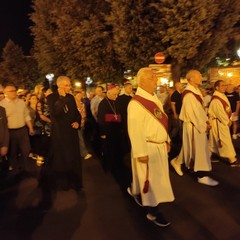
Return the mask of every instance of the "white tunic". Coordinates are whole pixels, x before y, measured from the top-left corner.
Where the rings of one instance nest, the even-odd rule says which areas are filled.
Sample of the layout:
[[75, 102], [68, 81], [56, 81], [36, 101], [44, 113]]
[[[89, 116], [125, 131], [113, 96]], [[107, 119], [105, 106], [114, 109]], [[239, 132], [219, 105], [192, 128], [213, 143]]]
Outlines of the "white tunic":
[[[236, 154], [232, 141], [230, 131], [228, 124], [229, 124], [230, 120], [225, 110], [223, 105], [220, 100], [216, 99], [213, 99], [210, 104], [208, 114], [212, 124], [212, 128], [210, 131], [209, 137], [210, 151], [217, 154], [222, 157], [230, 159], [230, 163], [236, 161]], [[213, 96], [217, 96], [224, 100], [229, 106], [230, 109], [230, 104], [225, 94], [215, 91], [213, 95]], [[222, 147], [221, 147], [219, 143], [219, 139], [220, 139]]]
[[[128, 130], [132, 148], [132, 171], [133, 175], [132, 190], [133, 194], [141, 194], [142, 200], [142, 204], [145, 206], [156, 206], [162, 202], [169, 202], [174, 200], [173, 193], [169, 177], [168, 156], [166, 142], [170, 140], [168, 134], [162, 125], [152, 114], [136, 101], [132, 100], [128, 106]], [[147, 165], [138, 161], [137, 157], [149, 156], [149, 180], [150, 184], [148, 193], [143, 193], [143, 189], [146, 178]], [[157, 104], [162, 111], [163, 111], [162, 105], [156, 95], [153, 96], [142, 89], [138, 87], [136, 94]]]
[[[190, 163], [192, 158], [194, 161], [193, 169], [196, 173], [196, 171], [210, 171], [211, 169], [210, 153], [208, 145], [208, 141], [206, 132], [207, 128], [207, 123], [208, 119], [205, 111], [202, 105], [192, 93], [187, 93], [183, 99], [181, 111], [179, 117], [183, 122], [183, 142], [182, 149], [183, 157], [185, 164], [187, 168], [191, 168]], [[185, 90], [189, 90], [198, 95], [202, 98], [202, 95], [200, 90], [196, 88], [189, 84], [188, 84]]]

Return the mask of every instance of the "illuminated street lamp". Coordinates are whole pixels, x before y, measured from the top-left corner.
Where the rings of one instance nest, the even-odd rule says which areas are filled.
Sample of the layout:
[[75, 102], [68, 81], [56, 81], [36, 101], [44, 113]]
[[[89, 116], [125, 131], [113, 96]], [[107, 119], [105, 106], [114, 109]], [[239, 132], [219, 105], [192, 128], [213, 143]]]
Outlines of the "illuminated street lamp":
[[240, 47], [237, 51], [237, 54], [240, 59]]
[[75, 87], [80, 88], [81, 86], [81, 82], [77, 81], [75, 83]]
[[45, 76], [49, 83], [50, 88], [51, 88], [54, 77], [54, 74], [53, 73], [49, 73]]

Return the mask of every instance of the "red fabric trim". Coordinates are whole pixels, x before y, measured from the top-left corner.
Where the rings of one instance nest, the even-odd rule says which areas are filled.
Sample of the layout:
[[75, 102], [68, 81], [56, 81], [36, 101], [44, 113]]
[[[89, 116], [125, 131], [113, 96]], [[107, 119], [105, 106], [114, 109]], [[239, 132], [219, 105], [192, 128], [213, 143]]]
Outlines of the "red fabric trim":
[[182, 94], [182, 101], [184, 97], [184, 96], [189, 93], [192, 93], [201, 104], [202, 106], [203, 102], [203, 101], [200, 95], [196, 94], [193, 92], [189, 90], [184, 90]]
[[[166, 114], [153, 102], [138, 95], [136, 95], [132, 98], [137, 101], [151, 113], [164, 127], [167, 133], [168, 131], [168, 118]], [[158, 115], [157, 113], [159, 113], [159, 117]]]
[[[221, 102], [223, 106], [225, 111], [229, 118], [229, 120], [232, 114], [231, 108], [228, 104], [228, 103], [218, 96], [216, 96], [214, 95], [211, 100], [211, 101], [215, 99], [217, 99]], [[227, 111], [228, 107], [230, 110], [231, 111]]]

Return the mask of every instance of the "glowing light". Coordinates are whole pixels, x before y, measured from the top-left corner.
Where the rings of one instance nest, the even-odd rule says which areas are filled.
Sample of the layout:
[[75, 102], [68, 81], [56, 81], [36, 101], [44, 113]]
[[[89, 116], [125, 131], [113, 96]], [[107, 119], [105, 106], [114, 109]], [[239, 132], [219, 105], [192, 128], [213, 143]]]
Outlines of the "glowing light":
[[171, 81], [169, 83], [169, 87], [173, 87], [174, 83], [175, 82]]
[[168, 79], [166, 78], [160, 78], [160, 81], [162, 85], [167, 85], [168, 83]]
[[54, 74], [52, 73], [48, 73], [45, 77], [51, 82], [53, 80], [54, 76]]
[[237, 51], [237, 54], [240, 59], [240, 47]]
[[77, 81], [75, 83], [76, 88], [77, 87], [81, 87], [81, 82]]
[[85, 83], [88, 85], [89, 85], [93, 83], [93, 80], [89, 77], [87, 77], [87, 79]]
[[233, 75], [233, 73], [229, 72], [228, 74], [227, 72], [227, 77], [232, 77]]

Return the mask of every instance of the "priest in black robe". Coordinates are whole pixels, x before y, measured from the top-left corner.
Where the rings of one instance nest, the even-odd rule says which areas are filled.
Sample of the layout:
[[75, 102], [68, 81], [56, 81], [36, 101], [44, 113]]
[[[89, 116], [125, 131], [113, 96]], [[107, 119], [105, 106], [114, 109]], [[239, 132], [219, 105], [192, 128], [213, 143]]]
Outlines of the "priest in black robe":
[[80, 125], [81, 117], [77, 108], [74, 97], [70, 93], [71, 85], [69, 77], [63, 76], [59, 76], [57, 82], [58, 90], [47, 97], [47, 103], [49, 106], [51, 120], [52, 124], [51, 133], [51, 143], [49, 156], [43, 167], [40, 181], [44, 186], [53, 189], [58, 189], [63, 190], [74, 189], [78, 191], [82, 189], [82, 170], [80, 153], [78, 135], [78, 129]]

